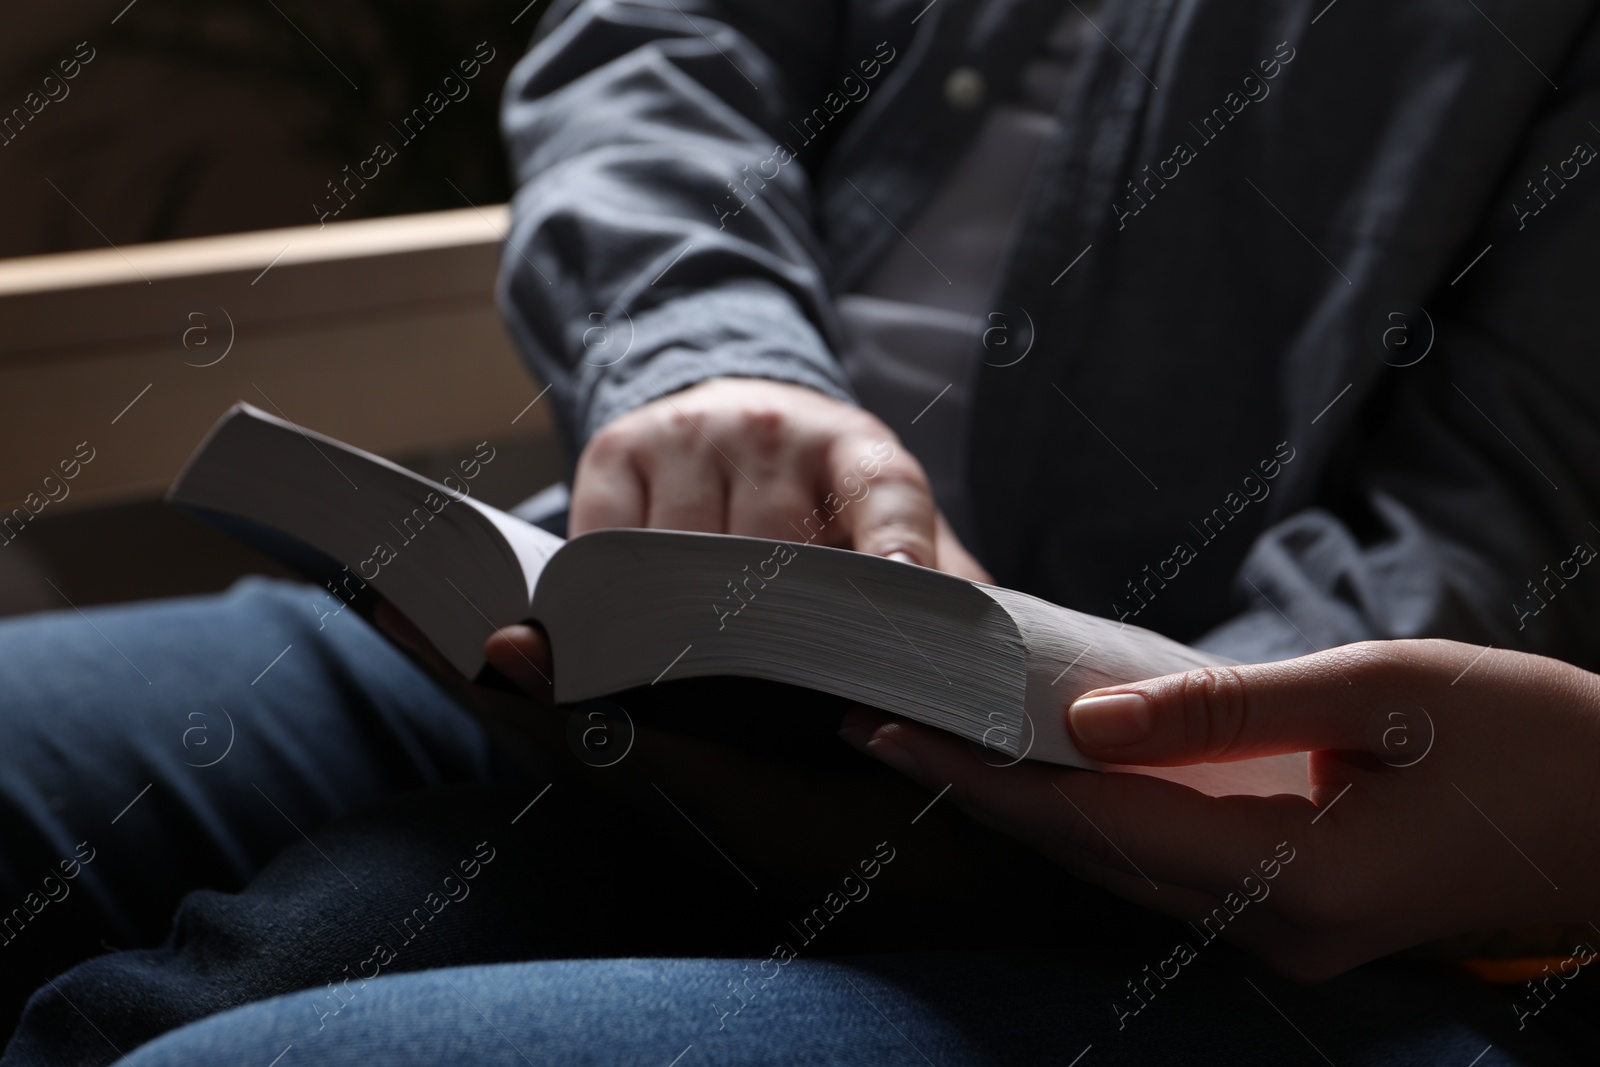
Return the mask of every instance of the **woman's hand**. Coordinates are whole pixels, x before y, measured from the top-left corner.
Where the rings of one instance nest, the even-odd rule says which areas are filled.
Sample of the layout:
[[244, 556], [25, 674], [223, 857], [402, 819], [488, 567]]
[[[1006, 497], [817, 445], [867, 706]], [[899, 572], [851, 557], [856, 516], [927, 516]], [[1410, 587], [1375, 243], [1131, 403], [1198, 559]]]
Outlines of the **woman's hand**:
[[605, 527], [643, 527], [733, 534], [819, 543], [898, 558], [976, 580], [992, 580], [956, 539], [934, 502], [924, 471], [885, 424], [869, 413], [802, 386], [760, 379], [714, 378], [643, 405], [605, 425], [580, 455], [574, 480], [570, 519], [570, 536]]
[[1310, 750], [1311, 797], [1212, 797], [1145, 775], [1077, 771], [1031, 762], [998, 769], [976, 747], [937, 730], [861, 711], [847, 716], [841, 736], [936, 791], [950, 786], [949, 797], [983, 821], [1029, 842], [1076, 873], [1121, 895], [1194, 924], [1201, 941], [1218, 936], [1240, 944], [1290, 976], [1317, 981], [1389, 952], [1451, 934], [1525, 923], [1600, 921], [1600, 678], [1556, 660], [1442, 640], [1361, 643], [1278, 663], [1201, 670], [1087, 693], [1065, 710], [1074, 739], [1085, 754], [1113, 764], [1169, 766]]

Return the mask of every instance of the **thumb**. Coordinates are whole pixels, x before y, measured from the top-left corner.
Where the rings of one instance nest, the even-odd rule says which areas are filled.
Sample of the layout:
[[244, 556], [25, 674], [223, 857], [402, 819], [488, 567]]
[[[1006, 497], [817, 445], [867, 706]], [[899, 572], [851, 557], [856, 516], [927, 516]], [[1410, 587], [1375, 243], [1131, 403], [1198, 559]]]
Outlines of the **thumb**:
[[877, 441], [868, 452], [861, 439], [852, 439], [833, 449], [830, 463], [832, 483], [845, 486], [860, 485], [862, 494], [840, 513], [843, 526], [850, 536], [853, 550], [880, 556], [904, 555], [918, 565], [933, 567], [937, 560], [937, 510], [926, 475], [918, 462], [905, 449], [887, 441]]
[[548, 639], [540, 626], [517, 624], [501, 628], [488, 637], [485, 647], [485, 660], [508, 678], [526, 694], [547, 703], [552, 699], [551, 666], [551, 653]]
[[1384, 726], [1398, 716], [1426, 717], [1418, 705], [1399, 699], [1403, 680], [1390, 653], [1375, 645], [1351, 646], [1296, 659], [1264, 664], [1210, 667], [1085, 693], [1070, 706], [1066, 715], [1073, 738], [1084, 753], [1104, 762], [1161, 766], [1233, 761], [1268, 755], [1317, 750], [1369, 751], [1383, 756]]

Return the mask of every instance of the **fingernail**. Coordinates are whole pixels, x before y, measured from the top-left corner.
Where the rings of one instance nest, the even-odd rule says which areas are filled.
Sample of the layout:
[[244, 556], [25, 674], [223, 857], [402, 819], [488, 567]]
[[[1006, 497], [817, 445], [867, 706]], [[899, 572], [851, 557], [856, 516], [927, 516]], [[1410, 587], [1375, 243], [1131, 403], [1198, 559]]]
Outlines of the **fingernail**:
[[1139, 742], [1149, 735], [1152, 725], [1151, 709], [1146, 698], [1139, 693], [1121, 693], [1077, 700], [1069, 709], [1068, 716], [1073, 733], [1089, 746], [1096, 748], [1114, 748]]
[[916, 565], [916, 559], [905, 551], [898, 550], [888, 554], [886, 558], [900, 562]]
[[868, 742], [865, 751], [904, 775], [913, 778], [922, 778], [922, 767], [912, 753], [905, 748], [888, 741], [879, 739]]

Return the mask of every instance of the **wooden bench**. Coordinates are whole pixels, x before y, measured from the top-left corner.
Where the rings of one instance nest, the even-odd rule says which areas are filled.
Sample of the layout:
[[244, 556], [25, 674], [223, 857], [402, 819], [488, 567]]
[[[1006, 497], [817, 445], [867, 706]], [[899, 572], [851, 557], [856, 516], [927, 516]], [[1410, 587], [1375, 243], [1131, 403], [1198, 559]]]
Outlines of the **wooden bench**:
[[96, 453], [59, 506], [66, 509], [160, 495], [212, 422], [238, 398], [383, 455], [401, 457], [488, 440], [556, 447], [546, 404], [526, 408], [540, 391], [514, 352], [493, 303], [494, 283], [508, 213], [501, 206], [0, 261], [0, 501], [8, 513], [85, 440]]
[[[487, 438], [499, 457], [478, 482], [481, 498], [508, 507], [560, 477], [563, 467], [546, 401], [509, 343], [494, 302], [494, 285], [508, 213], [501, 206], [0, 261], [0, 520], [13, 516], [0, 545], [0, 614], [219, 589], [247, 571], [284, 572], [158, 500], [217, 416], [239, 399], [437, 476]], [[64, 483], [60, 466], [92, 451], [94, 457]]]

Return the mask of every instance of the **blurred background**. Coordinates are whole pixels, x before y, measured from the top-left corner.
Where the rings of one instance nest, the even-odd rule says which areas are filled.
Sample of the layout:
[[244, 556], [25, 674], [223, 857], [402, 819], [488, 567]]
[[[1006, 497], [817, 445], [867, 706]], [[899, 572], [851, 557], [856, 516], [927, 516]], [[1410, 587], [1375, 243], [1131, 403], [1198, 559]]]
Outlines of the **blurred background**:
[[[507, 507], [560, 477], [562, 466], [539, 390], [511, 349], [492, 303], [510, 185], [497, 129], [500, 92], [549, 0], [355, 0], [331, 6], [291, 0], [115, 0], [14, 10], [0, 46], [0, 316], [0, 515], [17, 519], [0, 542], [0, 614], [219, 589], [241, 573], [282, 571], [160, 502], [160, 496], [208, 427], [238, 399], [436, 475], [487, 439], [497, 452], [478, 484], [484, 500]], [[86, 447], [95, 454], [59, 501], [44, 497], [40, 481]]]

